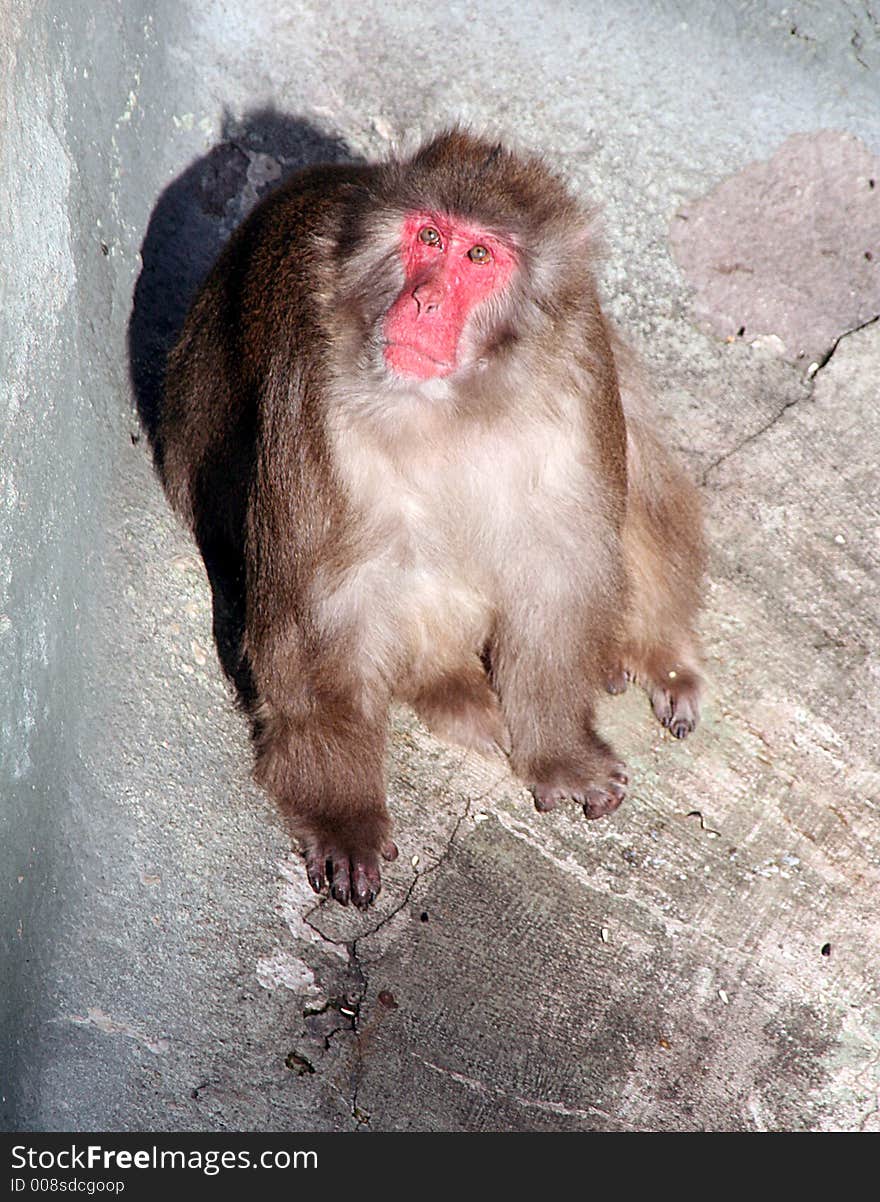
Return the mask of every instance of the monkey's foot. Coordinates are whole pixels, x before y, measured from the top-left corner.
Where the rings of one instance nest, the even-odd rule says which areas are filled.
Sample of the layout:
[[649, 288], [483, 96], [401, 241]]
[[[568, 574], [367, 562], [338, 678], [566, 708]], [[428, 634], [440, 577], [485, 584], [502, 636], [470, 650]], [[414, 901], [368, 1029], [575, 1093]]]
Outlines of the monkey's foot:
[[488, 756], [507, 755], [511, 749], [509, 735], [501, 713], [499, 702], [481, 666], [447, 674], [427, 688], [421, 690], [412, 700], [412, 706], [431, 731], [444, 740]]
[[588, 820], [600, 818], [615, 811], [625, 798], [629, 780], [626, 765], [617, 759], [612, 751], [603, 747], [584, 763], [570, 760], [542, 766], [530, 786], [537, 811], [544, 812], [554, 809], [562, 800], [569, 798], [581, 804]]
[[358, 908], [365, 909], [377, 898], [381, 888], [381, 878], [379, 868], [379, 855], [390, 862], [398, 857], [398, 849], [391, 840], [386, 840], [379, 852], [365, 847], [353, 848], [342, 835], [314, 836], [306, 838], [306, 868], [309, 884], [318, 895], [329, 889], [329, 894], [346, 907], [351, 899]]
[[694, 730], [699, 720], [700, 709], [699, 702], [702, 682], [698, 673], [688, 669], [671, 669], [663, 675], [654, 675], [647, 687], [653, 711], [658, 720], [676, 739], [683, 739]]
[[606, 672], [606, 688], [609, 693], [622, 693], [628, 681], [635, 680], [644, 687], [650, 699], [653, 711], [659, 722], [671, 732], [675, 738], [682, 739], [694, 730], [699, 720], [703, 679], [698, 668], [684, 665], [673, 652], [656, 650], [640, 658], [635, 654], [626, 657], [627, 663]]

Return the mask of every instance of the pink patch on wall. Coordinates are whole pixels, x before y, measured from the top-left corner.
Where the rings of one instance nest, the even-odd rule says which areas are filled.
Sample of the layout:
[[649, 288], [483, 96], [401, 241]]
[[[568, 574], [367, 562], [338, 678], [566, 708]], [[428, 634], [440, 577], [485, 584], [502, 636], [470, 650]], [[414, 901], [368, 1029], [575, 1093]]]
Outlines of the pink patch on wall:
[[754, 162], [718, 184], [706, 197], [680, 209], [673, 220], [669, 241], [676, 261], [695, 290], [694, 307], [698, 320], [719, 336], [750, 341], [773, 334], [784, 344], [783, 356], [795, 362], [822, 361], [841, 335], [880, 314], [880, 160], [855, 136], [829, 130], [789, 137], [769, 160]]

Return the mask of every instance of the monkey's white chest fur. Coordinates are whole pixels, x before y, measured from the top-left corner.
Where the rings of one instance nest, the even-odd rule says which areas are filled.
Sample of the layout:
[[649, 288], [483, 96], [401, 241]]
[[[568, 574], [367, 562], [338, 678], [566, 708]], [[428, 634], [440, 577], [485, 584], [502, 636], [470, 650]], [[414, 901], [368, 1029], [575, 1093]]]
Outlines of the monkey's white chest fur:
[[571, 576], [571, 561], [583, 536], [579, 519], [585, 484], [583, 449], [573, 431], [542, 423], [534, 438], [523, 438], [521, 430], [496, 430], [440, 445], [427, 444], [405, 457], [377, 454], [375, 443], [348, 429], [337, 443], [339, 469], [350, 501], [354, 554], [346, 569], [333, 580], [322, 580], [315, 597], [320, 626], [338, 639], [353, 638], [378, 676], [390, 684], [440, 672], [484, 648], [498, 614], [520, 592], [524, 572], [532, 566], [551, 591], [554, 577]]

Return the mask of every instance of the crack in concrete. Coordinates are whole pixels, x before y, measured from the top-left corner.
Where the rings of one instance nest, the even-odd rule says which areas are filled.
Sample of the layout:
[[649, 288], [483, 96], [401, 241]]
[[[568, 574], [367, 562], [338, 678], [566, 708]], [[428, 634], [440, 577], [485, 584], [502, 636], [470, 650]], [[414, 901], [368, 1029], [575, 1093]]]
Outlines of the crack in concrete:
[[427, 878], [437, 871], [449, 856], [462, 824], [470, 815], [472, 807], [482, 801], [498, 788], [502, 781], [498, 779], [483, 792], [475, 797], [468, 797], [463, 810], [456, 819], [444, 849], [438, 856], [435, 862], [420, 873], [416, 872], [399, 905], [382, 918], [374, 927], [358, 936], [354, 943], [360, 942], [373, 936], [393, 919], [409, 902], [419, 882]]
[[864, 43], [859, 33], [855, 31], [851, 38], [850, 43], [853, 49], [854, 57], [857, 63], [864, 69], [870, 69], [869, 64], [862, 59], [859, 52], [862, 48]]
[[866, 328], [880, 320], [880, 312], [842, 332], [818, 360], [811, 364], [801, 382], [805, 390], [804, 395], [789, 400], [766, 422], [759, 428], [746, 436], [732, 448], [719, 456], [703, 470], [700, 483], [705, 486], [709, 483], [709, 477], [721, 465], [761, 437], [776, 425], [787, 411], [813, 395], [813, 388], [817, 377], [830, 361], [841, 343], [849, 336]]
[[324, 899], [311, 908], [303, 917], [303, 922], [325, 942], [336, 947], [343, 947], [348, 950], [364, 940], [370, 938], [385, 926], [405, 908], [420, 881], [433, 874], [447, 858], [462, 823], [469, 815], [472, 802], [480, 801], [492, 791], [492, 789], [474, 799], [468, 799], [464, 809], [456, 820], [444, 850], [440, 854], [435, 862], [420, 872], [415, 872], [399, 904], [387, 913], [376, 925], [356, 936], [354, 940], [330, 937], [323, 932], [311, 921], [313, 915], [322, 911], [324, 906], [324, 901], [330, 901], [330, 898]]
[[809, 44], [815, 44], [816, 40], [815, 38], [802, 32], [799, 29], [796, 24], [792, 24], [789, 29], [789, 35], [796, 38], [799, 40]]
[[[854, 22], [859, 22], [861, 16], [865, 15], [874, 28], [874, 33], [880, 32], [880, 24], [868, 4], [864, 2], [860, 7], [861, 11], [854, 10], [852, 4], [844, 3]], [[855, 28], [852, 32], [850, 42], [856, 60], [863, 68], [871, 70], [869, 64], [860, 57], [860, 52], [864, 46], [864, 40], [859, 29]]]
[[766, 422], [760, 427], [746, 436], [738, 443], [730, 449], [719, 456], [705, 468], [701, 476], [701, 485], [708, 485], [710, 475], [731, 458], [739, 453], [752, 443], [760, 438], [776, 425], [787, 411], [811, 395], [811, 390], [807, 390], [803, 396], [794, 398], [788, 401]]
[[327, 935], [311, 921], [313, 915], [322, 911], [323, 907], [322, 902], [317, 902], [307, 913], [303, 915], [303, 923], [319, 937], [324, 942], [337, 948], [347, 948], [351, 941], [346, 939], [334, 938]]
[[351, 1103], [351, 1113], [358, 1129], [369, 1124], [369, 1116], [359, 1109], [358, 1100], [362, 1082], [365, 1058], [364, 1051], [364, 1035], [360, 1023], [361, 1007], [369, 991], [369, 977], [366, 969], [360, 959], [358, 948], [363, 941], [371, 938], [407, 906], [419, 882], [434, 874], [447, 860], [463, 823], [469, 815], [472, 803], [469, 797], [456, 820], [445, 847], [433, 864], [421, 873], [416, 872], [399, 905], [392, 910], [375, 926], [351, 941], [350, 957], [362, 983], [361, 990], [354, 1004], [355, 1014], [353, 1025], [356, 1047], [356, 1058]]
[[341, 1021], [327, 1031], [320, 1033], [324, 1046], [324, 1051], [329, 1051], [333, 1038], [341, 1031], [353, 1031], [353, 1019], [357, 1012], [355, 1004], [346, 996], [342, 998], [337, 997], [331, 998], [321, 1007], [312, 1009], [306, 1008], [303, 1012], [304, 1019], [315, 1018], [333, 1011], [340, 1015]]
[[818, 361], [815, 371], [812, 372], [810, 379], [814, 380], [816, 375], [825, 367], [835, 353], [840, 343], [849, 336], [871, 325], [880, 320], [880, 311], [864, 321], [842, 332], [835, 340], [830, 347]]
[[361, 1009], [369, 989], [369, 977], [359, 957], [356, 938], [352, 943], [350, 953], [353, 964], [361, 979], [361, 990], [354, 1002], [354, 1014], [352, 1024], [355, 1047], [355, 1057], [352, 1076], [351, 1095], [349, 1102], [351, 1116], [354, 1120], [356, 1130], [369, 1125], [369, 1115], [361, 1111], [358, 1104], [360, 1091], [364, 1072], [364, 1033], [361, 1026]]
[[441, 1066], [414, 1053], [410, 1053], [413, 1057], [430, 1070], [452, 1080], [470, 1090], [485, 1096], [500, 1098], [524, 1108], [532, 1108], [552, 1114], [589, 1120], [597, 1115], [614, 1122], [629, 1130], [637, 1129], [599, 1106], [589, 1105], [586, 1109], [570, 1107], [562, 1103], [543, 1099], [532, 1098], [522, 1095], [509, 1092], [498, 1086], [488, 1084], [480, 1080]]
[[[303, 916], [303, 922], [325, 942], [334, 946], [346, 948], [349, 966], [358, 983], [356, 994], [346, 994], [345, 1002], [351, 1011], [350, 1015], [335, 1004], [338, 999], [330, 999], [322, 1008], [310, 1012], [316, 1015], [334, 1007], [351, 1019], [350, 1025], [339, 1024], [325, 1036], [326, 1049], [339, 1031], [349, 1031], [354, 1035], [355, 1055], [351, 1093], [348, 1104], [356, 1129], [369, 1125], [369, 1116], [360, 1110], [358, 1103], [364, 1068], [364, 1033], [361, 1026], [361, 1009], [369, 991], [369, 975], [359, 955], [359, 945], [371, 938], [407, 907], [419, 883], [436, 872], [447, 859], [464, 821], [469, 817], [473, 799], [468, 798], [462, 811], [456, 819], [445, 846], [434, 863], [420, 873], [415, 873], [400, 902], [373, 927], [352, 939], [338, 939], [325, 935], [310, 919], [323, 908], [323, 902], [319, 902]], [[481, 800], [497, 787], [497, 783], [475, 800]]]
[[[330, 1008], [336, 1008], [351, 1019], [350, 1025], [341, 1024], [326, 1034], [325, 1043], [326, 1049], [340, 1031], [352, 1032], [354, 1039], [354, 1060], [350, 1097], [346, 1100], [356, 1129], [369, 1126], [370, 1116], [359, 1108], [359, 1098], [366, 1058], [364, 1044], [366, 1035], [361, 1024], [361, 1011], [370, 988], [368, 971], [359, 954], [359, 945], [372, 938], [408, 906], [419, 884], [439, 870], [448, 860], [463, 824], [470, 816], [473, 807], [483, 801], [499, 788], [506, 777], [502, 776], [477, 795], [467, 797], [463, 808], [456, 818], [445, 845], [433, 863], [421, 872], [415, 872], [399, 903], [371, 928], [352, 939], [332, 938], [320, 930], [312, 920], [313, 915], [321, 911], [327, 899], [317, 902], [303, 917], [303, 922], [324, 942], [338, 948], [344, 948], [348, 957], [348, 964], [358, 982], [357, 993], [346, 995], [345, 1001], [351, 1012], [350, 1016], [338, 1006], [338, 999], [331, 999], [313, 1014], [326, 1012]], [[462, 761], [450, 771], [448, 782], [461, 770]], [[551, 1111], [555, 1103], [543, 1104], [537, 1101], [533, 1103]]]

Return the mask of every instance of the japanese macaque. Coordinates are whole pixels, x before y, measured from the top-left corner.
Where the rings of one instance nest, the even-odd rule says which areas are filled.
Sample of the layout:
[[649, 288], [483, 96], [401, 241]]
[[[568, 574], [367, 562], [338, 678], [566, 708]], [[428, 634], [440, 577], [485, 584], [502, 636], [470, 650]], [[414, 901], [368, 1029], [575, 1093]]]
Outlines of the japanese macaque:
[[592, 269], [596, 254], [588, 216], [543, 162], [456, 129], [433, 138], [412, 156], [372, 165], [310, 168], [270, 194], [234, 234], [197, 297], [169, 362], [155, 454], [170, 500], [192, 526], [210, 573], [241, 597], [240, 666], [247, 675], [258, 781], [280, 805], [302, 845], [313, 890], [367, 907], [380, 889], [380, 857], [394, 858], [383, 771], [389, 704], [403, 700], [441, 737], [484, 752], [503, 753], [542, 811], [573, 798], [591, 819], [613, 812], [625, 797], [628, 769], [593, 727], [599, 691], [620, 692], [631, 678], [645, 686], [657, 718], [679, 739], [695, 729], [702, 677], [695, 630], [704, 557], [700, 500], [654, 432], [628, 358], [600, 310]]

